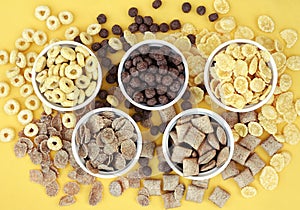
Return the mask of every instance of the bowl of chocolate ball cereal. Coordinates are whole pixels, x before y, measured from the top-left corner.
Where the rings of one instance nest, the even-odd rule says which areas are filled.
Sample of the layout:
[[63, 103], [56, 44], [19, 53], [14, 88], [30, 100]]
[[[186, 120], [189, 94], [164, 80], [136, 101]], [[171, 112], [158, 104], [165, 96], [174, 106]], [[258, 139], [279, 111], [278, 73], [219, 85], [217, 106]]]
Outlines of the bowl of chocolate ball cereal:
[[276, 64], [272, 56], [265, 47], [254, 41], [246, 39], [234, 39], [226, 42], [218, 46], [210, 55], [206, 63], [204, 73], [204, 83], [208, 93], [214, 103], [227, 110], [235, 112], [247, 112], [255, 110], [259, 108], [269, 101], [275, 90], [278, 76]]
[[121, 176], [129, 171], [137, 162], [141, 153], [142, 147], [142, 139], [141, 132], [135, 121], [126, 113], [118, 109], [107, 107], [106, 107], [93, 110], [85, 114], [77, 123], [72, 134], [72, 149], [74, 157], [78, 165], [85, 171], [93, 176], [101, 178], [112, 178]]
[[211, 178], [222, 172], [228, 165], [233, 155], [234, 147], [234, 139], [230, 127], [224, 119], [216, 113], [206, 109], [198, 108], [193, 108], [182, 112], [175, 116], [168, 124], [163, 135], [162, 146], [164, 157], [171, 168], [179, 175], [192, 180], [203, 180]]
[[92, 51], [84, 45], [74, 41], [58, 41], [45, 47], [38, 56], [33, 66], [32, 75], [32, 83], [35, 93], [46, 106], [59, 111], [72, 111], [80, 109], [88, 105], [96, 96], [101, 86], [102, 80], [102, 71], [98, 60]]
[[187, 62], [181, 52], [174, 46], [166, 41], [158, 40], [145, 40], [133, 46], [126, 52], [121, 61], [118, 70], [118, 82], [121, 90], [125, 97], [134, 105], [145, 110], [160, 110], [168, 107], [176, 103], [184, 93], [187, 87], [189, 74]]

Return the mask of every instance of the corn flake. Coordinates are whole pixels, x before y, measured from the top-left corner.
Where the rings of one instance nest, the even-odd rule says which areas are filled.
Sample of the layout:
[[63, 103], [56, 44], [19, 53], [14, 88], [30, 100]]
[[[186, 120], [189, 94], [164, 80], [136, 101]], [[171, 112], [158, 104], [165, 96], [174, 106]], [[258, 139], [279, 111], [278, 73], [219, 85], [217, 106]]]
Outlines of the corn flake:
[[241, 49], [241, 51], [244, 57], [245, 56], [246, 58], [250, 58], [249, 59], [254, 57], [258, 52], [257, 47], [251, 44], [244, 44]]
[[298, 127], [297, 128], [296, 124], [290, 123], [286, 125], [283, 129], [283, 135], [285, 136], [286, 140], [287, 143], [293, 145], [297, 145], [300, 140], [300, 131]]
[[295, 109], [297, 113], [298, 116], [300, 116], [300, 99], [297, 99], [295, 103]]
[[201, 88], [197, 87], [192, 87], [189, 89], [193, 97], [194, 102], [197, 104], [201, 102], [204, 98], [204, 92]]
[[273, 51], [275, 48], [274, 40], [266, 36], [260, 35], [262, 36], [257, 36], [255, 39], [255, 41], [262, 45], [263, 46], [269, 51]]
[[258, 17], [258, 26], [261, 31], [269, 33], [273, 32], [275, 27], [275, 24], [272, 18], [266, 15], [262, 15]]
[[300, 69], [300, 56], [290, 56], [287, 60], [286, 62], [286, 66], [291, 70], [295, 71], [299, 71]]
[[230, 16], [228, 17], [224, 17], [219, 21], [221, 29], [222, 29], [226, 32], [231, 32], [236, 26], [236, 22], [234, 17]]
[[221, 14], [225, 14], [229, 12], [230, 8], [230, 6], [227, 0], [215, 0], [214, 3], [214, 7], [215, 11]]
[[279, 179], [278, 175], [275, 169], [271, 166], [265, 166], [262, 171], [259, 178], [260, 182], [260, 183], [264, 189], [269, 190], [273, 190], [277, 187]]
[[250, 83], [250, 89], [255, 92], [262, 92], [265, 88], [266, 85], [264, 81], [260, 78], [254, 78]]
[[250, 75], [254, 75], [256, 73], [258, 65], [258, 58], [255, 56], [251, 61], [249, 65], [249, 73]]
[[235, 77], [242, 76], [246, 77], [248, 73], [248, 66], [246, 62], [242, 60], [237, 60], [235, 63], [233, 72]]
[[243, 76], [237, 76], [234, 81], [234, 87], [237, 92], [241, 94], [245, 93], [248, 89], [248, 80]]
[[215, 56], [216, 66], [220, 69], [224, 71], [229, 72], [233, 70], [235, 66], [235, 60], [229, 55], [224, 53], [220, 53]]
[[183, 51], [189, 51], [191, 48], [191, 43], [189, 39], [185, 36], [183, 36], [179, 38], [175, 41], [174, 45], [180, 50]]
[[234, 130], [240, 135], [238, 136], [245, 137], [248, 133], [248, 128], [245, 124], [241, 123], [236, 123], [234, 126]]
[[186, 23], [182, 25], [181, 32], [186, 35], [191, 34], [195, 34], [197, 33], [197, 29], [196, 28], [193, 24], [189, 23]]
[[293, 47], [295, 44], [298, 38], [298, 34], [297, 31], [296, 31], [292, 29], [285, 29], [280, 32], [281, 39], [282, 38], [286, 43], [286, 47], [289, 48]]
[[234, 34], [234, 38], [237, 39], [253, 39], [254, 37], [254, 33], [252, 29], [246, 26], [237, 26], [237, 28]]
[[293, 104], [293, 93], [291, 92], [286, 92], [281, 94], [277, 97], [276, 102], [276, 109], [279, 114], [283, 115], [288, 112], [290, 108]]
[[284, 53], [280, 52], [276, 52], [272, 54], [272, 56], [276, 64], [277, 69], [281, 69], [280, 68], [284, 67], [284, 66], [286, 63], [286, 57]]
[[203, 57], [207, 58], [212, 52], [213, 50], [221, 44], [221, 41], [218, 35], [214, 34], [208, 38], [207, 39], [205, 43], [199, 43], [197, 46], [198, 49]]
[[225, 83], [221, 85], [221, 87], [220, 92], [223, 98], [228, 98], [232, 96], [233, 96], [234, 92], [234, 85], [233, 87], [232, 83]]
[[286, 142], [285, 137], [284, 135], [280, 134], [275, 134], [273, 135], [276, 140], [277, 141], [281, 143], [282, 143]]
[[248, 130], [249, 134], [250, 134], [257, 137], [261, 136], [263, 133], [263, 129], [261, 125], [259, 123], [255, 122], [249, 122], [248, 125]]
[[283, 169], [285, 165], [284, 162], [284, 156], [281, 154], [275, 154], [275, 156], [274, 154], [270, 160], [270, 164], [277, 172], [281, 172]]
[[262, 115], [268, 119], [269, 120], [275, 120], [277, 117], [277, 112], [275, 108], [273, 106], [269, 105], [265, 104], [267, 105], [262, 106], [261, 111]]
[[278, 130], [277, 129], [277, 124], [275, 120], [269, 120], [260, 113], [259, 112], [258, 117], [260, 125], [264, 128], [264, 130], [270, 134], [276, 134]]
[[280, 88], [282, 92], [287, 92], [285, 91], [289, 90], [292, 85], [292, 77], [290, 75], [286, 74], [282, 74], [279, 79], [279, 88]]
[[282, 151], [281, 154], [282, 154], [284, 158], [284, 162], [285, 168], [288, 164], [289, 166], [290, 161], [291, 163], [292, 156], [290, 152], [286, 151]]

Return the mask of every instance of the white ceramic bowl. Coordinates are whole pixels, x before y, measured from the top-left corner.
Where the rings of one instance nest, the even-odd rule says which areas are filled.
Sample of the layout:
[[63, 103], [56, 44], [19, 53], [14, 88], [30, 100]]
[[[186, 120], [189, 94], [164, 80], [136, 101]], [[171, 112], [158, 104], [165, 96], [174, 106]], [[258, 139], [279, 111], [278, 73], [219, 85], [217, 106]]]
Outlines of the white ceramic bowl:
[[41, 51], [36, 60], [36, 61], [33, 66], [32, 75], [32, 84], [35, 92], [38, 97], [42, 102], [43, 103], [49, 107], [55, 110], [62, 111], [60, 112], [72, 111], [80, 109], [88, 105], [97, 95], [97, 94], [100, 89], [102, 82], [102, 72], [100, 64], [97, 58], [98, 65], [97, 70], [98, 68], [98, 77], [96, 81], [96, 87], [94, 91], [90, 97], [86, 97], [83, 103], [79, 104], [77, 104], [74, 106], [69, 107], [65, 107], [59, 104], [48, 101], [47, 99], [40, 91], [38, 82], [36, 80], [36, 74], [37, 76], [35, 69], [36, 63], [40, 57], [46, 55], [49, 50], [50, 49], [55, 46], [65, 46], [69, 47], [74, 48], [77, 46], [81, 46], [82, 47], [88, 51], [90, 55], [96, 57], [92, 51], [87, 47], [84, 45], [74, 41], [60, 41], [51, 44], [46, 47]]
[[[231, 131], [231, 129], [227, 122], [219, 115], [216, 113], [206, 109], [198, 108], [193, 108], [195, 109], [190, 109], [182, 112], [175, 116], [168, 124], [165, 130], [163, 135], [162, 146], [164, 156], [167, 162], [172, 169], [179, 175], [185, 178], [193, 180], [203, 180], [211, 178], [221, 173], [228, 165], [233, 155], [234, 149], [234, 140], [233, 135]], [[184, 116], [188, 116], [190, 115], [206, 115], [210, 117], [210, 119], [216, 121], [224, 130], [226, 134], [227, 140], [227, 145], [229, 148], [229, 154], [228, 158], [225, 163], [221, 166], [219, 167], [215, 167], [209, 170], [204, 172], [200, 172], [198, 175], [192, 176], [183, 176], [183, 172], [181, 168], [175, 163], [171, 160], [171, 155], [169, 146], [170, 136], [169, 134], [176, 124], [178, 119]]]
[[[187, 87], [189, 76], [188, 65], [186, 60], [180, 50], [173, 45], [165, 41], [159, 40], [146, 40], [136, 44], [129, 49], [122, 58], [118, 69], [118, 80], [119, 86], [123, 94], [126, 98], [128, 100], [133, 104], [138, 107], [145, 110], [161, 110], [169, 107], [176, 103], [181, 98], [185, 91]], [[170, 47], [172, 51], [180, 56], [182, 60], [182, 62], [184, 66], [184, 76], [185, 74], [184, 82], [181, 87], [177, 95], [173, 100], [168, 102], [167, 104], [161, 105], [149, 106], [144, 104], [138, 103], [135, 101], [130, 97], [125, 89], [124, 85], [122, 81], [121, 75], [124, 69], [124, 64], [128, 59], [128, 58], [131, 54], [131, 53], [143, 45], [148, 45], [151, 47], [160, 47], [165, 46]]]
[[[103, 107], [105, 108], [99, 108], [91, 111], [85, 114], [77, 123], [72, 134], [72, 151], [75, 159], [78, 165], [85, 171], [93, 176], [101, 178], [112, 178], [116, 177], [121, 176], [126, 173], [133, 167], [134, 167], [138, 160], [140, 156], [142, 149], [142, 137], [141, 132], [137, 124], [136, 123], [129, 115], [122, 111], [117, 109], [108, 107]], [[94, 173], [89, 170], [85, 165], [81, 159], [78, 154], [78, 146], [76, 143], [76, 135], [81, 125], [83, 125], [87, 122], [90, 117], [96, 114], [98, 114], [106, 111], [111, 112], [112, 112], [116, 115], [122, 117], [124, 117], [129, 120], [134, 127], [137, 135], [136, 148], [136, 153], [133, 159], [129, 162], [127, 164], [124, 168], [119, 170], [109, 171], [108, 172], [99, 170], [99, 173]]]
[[224, 109], [234, 112], [249, 112], [255, 110], [259, 108], [269, 101], [275, 90], [277, 83], [278, 74], [276, 64], [272, 56], [270, 56], [270, 61], [267, 63], [272, 72], [272, 76], [271, 83], [272, 86], [270, 91], [264, 99], [255, 104], [248, 104], [242, 109], [238, 109], [234, 107], [224, 104], [221, 100], [217, 98], [211, 89], [210, 84], [211, 78], [210, 73], [210, 69], [213, 65], [213, 61], [215, 56], [221, 51], [231, 44], [250, 44], [255, 46], [259, 49], [265, 51], [267, 51], [267, 49], [258, 43], [254, 41], [246, 39], [234, 39], [236, 40], [231, 40], [221, 44], [211, 53], [207, 60], [204, 71], [204, 83], [208, 93], [213, 101], [214, 102], [218, 105]]

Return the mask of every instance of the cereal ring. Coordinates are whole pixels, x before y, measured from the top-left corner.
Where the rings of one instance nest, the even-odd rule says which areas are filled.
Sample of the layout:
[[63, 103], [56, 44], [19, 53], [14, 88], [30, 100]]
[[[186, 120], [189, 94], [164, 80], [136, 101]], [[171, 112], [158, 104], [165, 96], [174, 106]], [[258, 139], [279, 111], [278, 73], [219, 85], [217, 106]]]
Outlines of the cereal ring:
[[53, 76], [55, 75], [47, 77], [44, 83], [45, 83], [45, 87], [49, 90], [51, 90], [55, 89], [59, 87], [59, 76]]
[[10, 86], [5, 82], [0, 82], [0, 98], [7, 97], [5, 96], [9, 95], [10, 91]]
[[32, 111], [39, 109], [40, 105], [40, 101], [36, 95], [31, 95], [27, 97], [25, 101], [25, 105], [27, 109], [28, 108], [30, 110], [34, 110]]
[[48, 77], [48, 73], [47, 70], [44, 70], [40, 72], [36, 75], [36, 81], [40, 83], [43, 83], [46, 79]]
[[89, 56], [90, 56], [90, 54], [87, 49], [86, 49], [82, 46], [78, 46], [75, 48], [75, 52], [80, 53], [82, 53], [83, 54], [85, 58]]
[[86, 66], [85, 65], [85, 59], [83, 54], [81, 53], [76, 53], [76, 57], [78, 65], [82, 67]]
[[16, 77], [10, 78], [10, 80], [11, 84], [15, 87], [21, 87], [25, 82], [25, 80], [23, 76], [19, 74], [20, 75], [14, 76]]
[[62, 47], [60, 51], [61, 55], [66, 59], [71, 61], [75, 60], [76, 56], [76, 54], [74, 50], [72, 48], [68, 47]]
[[80, 88], [81, 89], [86, 89], [90, 84], [90, 80], [87, 76], [83, 75], [80, 76], [80, 77], [75, 80], [75, 83], [76, 87]]
[[93, 37], [89, 34], [85, 32], [82, 32], [79, 34], [80, 38], [80, 39], [84, 45], [91, 45], [93, 42]]
[[65, 73], [66, 77], [68, 77], [70, 79], [75, 79], [79, 78], [82, 74], [82, 68], [77, 64], [72, 64], [68, 65], [65, 69]]
[[30, 67], [26, 67], [28, 68], [25, 68], [24, 72], [24, 76], [25, 80], [31, 83], [32, 79], [32, 68]]
[[61, 105], [65, 107], [72, 107], [76, 105], [77, 104], [77, 100], [66, 100], [62, 102]]
[[74, 100], [78, 99], [80, 91], [79, 90], [76, 86], [75, 87], [74, 91], [70, 92], [71, 93], [66, 94], [66, 98], [69, 100]]
[[90, 35], [95, 35], [99, 33], [101, 29], [101, 25], [97, 23], [93, 23], [95, 24], [90, 24], [87, 28], [87, 33]]
[[46, 67], [47, 61], [46, 57], [45, 56], [41, 56], [36, 62], [35, 68], [35, 72], [41, 72]]
[[35, 29], [27, 28], [23, 30], [22, 34], [22, 38], [27, 42], [33, 42], [33, 36], [35, 31], [33, 30]]
[[56, 103], [60, 103], [64, 101], [65, 99], [66, 101], [66, 96], [65, 94], [61, 89], [57, 88], [52, 91], [53, 102]]
[[111, 47], [115, 50], [117, 50], [117, 51], [122, 49], [123, 47], [123, 45], [121, 41], [120, 40], [120, 39], [113, 37], [109, 39], [108, 43], [110, 47]]
[[64, 35], [66, 36], [64, 37], [68, 40], [74, 40], [75, 37], [79, 35], [79, 29], [77, 27], [73, 26], [72, 26], [68, 28], [67, 28]]
[[9, 61], [11, 64], [15, 64], [16, 60], [17, 60], [17, 56], [18, 50], [15, 49], [10, 52]]
[[17, 56], [16, 65], [21, 68], [24, 68], [26, 65], [26, 57], [23, 53], [19, 52], [18, 51]]
[[60, 39], [58, 38], [53, 38], [49, 40], [49, 44], [52, 44], [63, 40]]
[[98, 61], [94, 56], [91, 56], [87, 57], [86, 62], [85, 69], [88, 73], [89, 72], [97, 71], [98, 65]]
[[18, 38], [15, 42], [15, 46], [18, 50], [23, 51], [27, 50], [30, 46], [30, 43], [28, 42], [23, 38]]
[[38, 126], [34, 123], [30, 123], [26, 125], [24, 129], [24, 132], [25, 136], [29, 137], [33, 137], [37, 135], [39, 131], [39, 130]]
[[55, 64], [60, 64], [68, 62], [68, 60], [61, 55], [58, 55], [55, 59]]
[[6, 71], [6, 77], [9, 78], [9, 79], [14, 77], [20, 74], [20, 68], [16, 66], [12, 68], [11, 68]]
[[52, 15], [48, 17], [46, 21], [46, 25], [49, 30], [54, 31], [58, 29], [61, 25], [59, 20], [56, 16]]
[[39, 46], [40, 46], [44, 45], [47, 41], [47, 34], [43, 31], [39, 30], [35, 32], [33, 36], [33, 39], [34, 43], [38, 45]]
[[50, 150], [57, 151], [61, 149], [63, 145], [61, 139], [57, 136], [51, 136], [47, 141], [47, 145]]
[[55, 58], [59, 55], [61, 48], [61, 46], [57, 45], [56, 45], [52, 47], [47, 51], [47, 56], [51, 58]]
[[60, 13], [59, 11], [58, 17], [60, 21], [63, 25], [67, 25], [71, 23], [72, 23], [74, 18], [73, 19], [73, 14], [69, 11], [61, 11]]
[[21, 86], [20, 91], [20, 95], [25, 98], [32, 94], [33, 92], [33, 88], [31, 84], [25, 84]]
[[93, 71], [92, 74], [92, 78], [93, 80], [97, 80], [98, 78], [98, 71]]
[[29, 123], [33, 120], [33, 115], [32, 111], [27, 109], [24, 109], [20, 111], [17, 116], [19, 122], [23, 125], [25, 125]]
[[78, 102], [76, 103], [80, 104], [84, 102], [85, 98], [85, 92], [82, 90], [80, 90], [79, 97], [78, 98]]
[[42, 105], [43, 107], [44, 112], [48, 115], [52, 114], [52, 109], [43, 103]]
[[28, 52], [26, 55], [27, 66], [32, 67], [33, 66], [35, 61], [37, 57], [37, 53], [35, 52]]
[[45, 92], [44, 90], [44, 95], [47, 100], [51, 102], [53, 102], [53, 96], [52, 91], [48, 90], [46, 90]]
[[42, 5], [35, 8], [35, 17], [39, 20], [43, 21], [47, 19], [50, 15], [50, 11], [51, 12], [49, 7], [47, 6]]
[[65, 77], [65, 69], [67, 65], [68, 67], [68, 64], [66, 63], [62, 63], [59, 70], [59, 76], [61, 77]]
[[62, 117], [62, 124], [67, 128], [74, 128], [76, 124], [76, 117], [74, 113], [64, 113]]
[[0, 141], [4, 142], [8, 142], [12, 141], [15, 137], [15, 130], [12, 128], [4, 128], [0, 130]]
[[75, 90], [75, 86], [72, 80], [68, 78], [64, 77], [62, 77], [59, 81], [59, 88], [65, 93], [70, 93]]
[[52, 72], [54, 76], [59, 76], [59, 73], [61, 64], [56, 64], [58, 65], [54, 65], [53, 70], [53, 72]]
[[94, 81], [92, 81], [89, 86], [85, 91], [85, 95], [88, 97], [90, 97], [94, 92], [96, 88], [96, 84], [98, 84]]
[[18, 101], [15, 99], [9, 99], [4, 105], [4, 110], [7, 115], [14, 115], [18, 113], [20, 109], [20, 105]]
[[0, 65], [3, 65], [8, 63], [9, 57], [8, 52], [5, 50], [0, 50]]

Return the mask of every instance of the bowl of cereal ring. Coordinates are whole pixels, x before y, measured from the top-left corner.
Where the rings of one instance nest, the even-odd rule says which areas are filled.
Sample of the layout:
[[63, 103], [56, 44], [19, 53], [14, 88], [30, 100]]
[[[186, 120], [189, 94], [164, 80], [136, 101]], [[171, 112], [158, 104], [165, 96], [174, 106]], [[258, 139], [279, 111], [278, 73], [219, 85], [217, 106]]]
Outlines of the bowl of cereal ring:
[[142, 147], [142, 139], [141, 132], [137, 124], [129, 115], [122, 111], [114, 108], [106, 107], [93, 110], [84, 115], [78, 122], [75, 127], [72, 136], [72, 149], [75, 160], [84, 171], [96, 177], [105, 178], [111, 178], [123, 175], [129, 171], [137, 162], [141, 153]]
[[234, 39], [226, 42], [218, 46], [210, 55], [206, 63], [204, 73], [204, 83], [208, 93], [213, 101], [214, 102], [221, 107], [227, 110], [235, 112], [247, 112], [255, 110], [261, 107], [270, 99], [274, 92], [276, 87], [278, 74], [275, 62], [273, 58], [266, 48], [254, 41], [245, 39]]
[[140, 108], [146, 110], [160, 110], [169, 107], [178, 101], [184, 93], [187, 87], [189, 74], [186, 60], [180, 51], [173, 45], [165, 41], [157, 40], [145, 40], [133, 46], [126, 52], [121, 61], [118, 70], [118, 82], [121, 90], [124, 95], [131, 103]]
[[234, 149], [234, 140], [232, 132], [229, 125], [221, 116], [214, 112], [206, 109], [198, 108], [192, 108], [184, 111], [176, 115], [168, 124], [163, 135], [162, 146], [163, 154], [170, 167], [179, 175], [191, 180], [203, 180], [211, 178], [222, 172], [228, 165], [233, 155]]
[[32, 82], [35, 93], [44, 104], [53, 109], [60, 111], [72, 111], [80, 109], [84, 107], [92, 101], [96, 97], [97, 93], [101, 86], [102, 80], [102, 71], [98, 60], [91, 50], [87, 47], [79, 43], [72, 41], [60, 41], [51, 44], [44, 48], [38, 56], [33, 66], [32, 75]]

